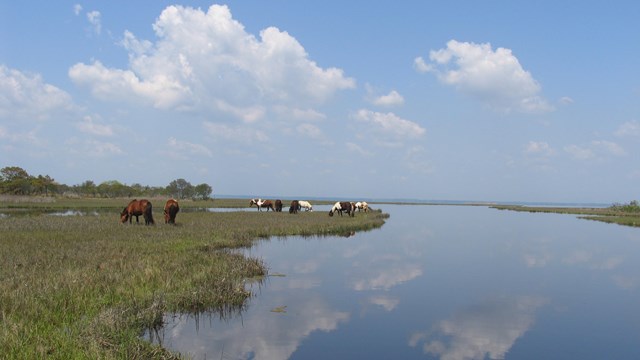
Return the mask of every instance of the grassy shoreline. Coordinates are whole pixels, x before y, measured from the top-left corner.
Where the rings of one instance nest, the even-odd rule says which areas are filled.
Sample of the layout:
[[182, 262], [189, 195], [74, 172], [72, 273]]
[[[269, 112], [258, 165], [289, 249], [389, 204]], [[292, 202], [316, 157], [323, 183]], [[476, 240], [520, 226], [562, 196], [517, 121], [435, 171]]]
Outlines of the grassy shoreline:
[[621, 210], [620, 207], [596, 208], [582, 208], [560, 207], [542, 207], [513, 205], [492, 205], [491, 208], [502, 210], [537, 213], [547, 213], [568, 214], [579, 215], [578, 217], [582, 219], [611, 223], [625, 226], [640, 227], [640, 213], [636, 212]]
[[[248, 201], [241, 199], [223, 199], [204, 202], [182, 201], [176, 227], [163, 224], [161, 199], [153, 199], [156, 226], [120, 224], [118, 214], [128, 199], [58, 199], [54, 201], [31, 201], [22, 199], [13, 203], [1, 201], [0, 213], [10, 214], [0, 218], [0, 305], [0, 353], [7, 359], [53, 358], [60, 359], [180, 358], [175, 354], [139, 338], [145, 329], [160, 325], [165, 312], [235, 311], [242, 308], [251, 294], [244, 288], [244, 280], [267, 275], [269, 266], [258, 259], [246, 257], [232, 250], [251, 246], [255, 240], [277, 236], [299, 235], [308, 236], [341, 234], [381, 227], [388, 215], [378, 211], [358, 214], [354, 217], [328, 217], [325, 212], [304, 212], [297, 214], [262, 212], [208, 212], [194, 210], [212, 207], [248, 207]], [[51, 216], [48, 212], [69, 209], [98, 211], [84, 216]], [[25, 216], [17, 214], [25, 209], [36, 212]]]

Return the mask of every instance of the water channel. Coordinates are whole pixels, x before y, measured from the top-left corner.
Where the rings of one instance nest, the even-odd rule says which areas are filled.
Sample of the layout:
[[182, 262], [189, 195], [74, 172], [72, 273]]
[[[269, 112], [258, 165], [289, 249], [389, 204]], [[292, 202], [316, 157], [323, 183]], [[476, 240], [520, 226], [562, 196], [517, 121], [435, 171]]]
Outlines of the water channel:
[[381, 229], [345, 237], [292, 237], [260, 241], [246, 254], [264, 259], [272, 275], [261, 285], [250, 285], [256, 294], [242, 313], [222, 318], [216, 314], [184, 315], [166, 315], [166, 326], [153, 336], [153, 341], [197, 359], [554, 359], [640, 359], [640, 229], [579, 219], [572, 215], [519, 213], [476, 206], [430, 206], [382, 205], [382, 210], [392, 215]]

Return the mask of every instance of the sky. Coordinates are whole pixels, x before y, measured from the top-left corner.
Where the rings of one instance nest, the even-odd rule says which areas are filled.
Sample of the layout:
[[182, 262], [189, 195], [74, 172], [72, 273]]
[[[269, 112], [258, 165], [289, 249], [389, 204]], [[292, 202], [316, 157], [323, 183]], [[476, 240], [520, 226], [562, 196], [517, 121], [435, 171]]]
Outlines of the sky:
[[166, 186], [176, 178], [212, 186], [214, 195], [236, 194], [289, 197], [323, 197], [345, 199], [402, 199], [533, 202], [624, 203], [640, 197], [640, 1], [310, 1], [254, 0], [218, 2], [196, 1], [22, 1], [0, 2], [0, 167], [19, 166], [32, 175], [47, 175], [66, 185], [114, 180], [127, 184]]

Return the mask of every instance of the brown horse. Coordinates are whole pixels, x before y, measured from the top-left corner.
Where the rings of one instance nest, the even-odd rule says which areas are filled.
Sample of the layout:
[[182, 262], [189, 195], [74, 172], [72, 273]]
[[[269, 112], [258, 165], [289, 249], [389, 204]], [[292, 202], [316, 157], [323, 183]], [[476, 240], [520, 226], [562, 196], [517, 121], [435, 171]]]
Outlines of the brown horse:
[[172, 198], [172, 199], [167, 200], [167, 201], [164, 208], [164, 212], [165, 224], [175, 224], [175, 220], [176, 216], [180, 209], [179, 206], [178, 201]]
[[282, 201], [280, 199], [276, 199], [278, 200], [275, 200], [275, 211], [277, 212], [281, 212], [283, 207]]
[[297, 214], [298, 212], [301, 208], [298, 200], [293, 200], [290, 205], [289, 212], [291, 214]]
[[136, 218], [136, 222], [139, 223], [139, 216], [143, 215], [145, 221], [145, 225], [154, 224], [152, 213], [152, 203], [145, 199], [138, 200], [134, 199], [125, 207], [121, 213], [121, 222], [124, 223], [129, 219], [129, 223], [132, 223], [132, 217], [135, 216]]

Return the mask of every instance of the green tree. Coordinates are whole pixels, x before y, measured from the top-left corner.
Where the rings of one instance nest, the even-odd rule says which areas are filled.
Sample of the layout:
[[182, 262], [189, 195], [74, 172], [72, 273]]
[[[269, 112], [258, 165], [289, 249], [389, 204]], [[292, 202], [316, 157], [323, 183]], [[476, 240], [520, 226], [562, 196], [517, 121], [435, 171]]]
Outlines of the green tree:
[[173, 181], [168, 185], [166, 189], [168, 194], [179, 199], [183, 199], [194, 196], [194, 188], [189, 182], [184, 179], [180, 178]]
[[10, 166], [12, 167], [7, 167], [0, 169], [0, 180], [4, 182], [10, 182], [19, 179], [28, 179], [30, 176], [27, 171], [19, 167], [15, 166]]
[[116, 180], [109, 180], [111, 181], [106, 181], [98, 185], [97, 188], [98, 193], [103, 197], [124, 197], [131, 196], [133, 193], [132, 189], [128, 186], [119, 182]]
[[148, 191], [147, 191], [149, 187], [147, 185], [146, 187], [138, 183], [135, 183], [130, 186], [132, 194], [130, 195], [137, 197], [139, 196], [143, 196], [147, 195]]
[[86, 181], [79, 185], [79, 191], [82, 195], [87, 196], [95, 197], [97, 193], [97, 188], [96, 184], [92, 181], [90, 180], [86, 180]]
[[45, 176], [40, 175], [36, 178], [31, 178], [32, 189], [41, 194], [50, 195], [48, 194], [56, 192], [57, 188], [57, 184], [54, 179], [47, 175]]
[[26, 170], [16, 166], [11, 166], [0, 169], [0, 192], [19, 195], [26, 195], [31, 193], [31, 177]]
[[211, 194], [212, 194], [212, 187], [205, 183], [203, 183], [196, 186], [195, 185], [194, 192], [194, 197], [200, 199], [205, 200], [209, 199]]

